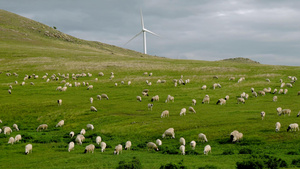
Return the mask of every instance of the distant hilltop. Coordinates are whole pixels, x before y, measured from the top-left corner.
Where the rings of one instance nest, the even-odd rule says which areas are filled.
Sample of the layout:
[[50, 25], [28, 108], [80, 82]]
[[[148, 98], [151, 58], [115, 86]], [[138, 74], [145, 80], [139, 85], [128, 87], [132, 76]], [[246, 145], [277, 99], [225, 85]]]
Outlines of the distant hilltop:
[[261, 64], [259, 62], [255, 61], [252, 60], [248, 58], [238, 57], [236, 58], [231, 58], [220, 60], [223, 61], [237, 62], [242, 63], [248, 63]]

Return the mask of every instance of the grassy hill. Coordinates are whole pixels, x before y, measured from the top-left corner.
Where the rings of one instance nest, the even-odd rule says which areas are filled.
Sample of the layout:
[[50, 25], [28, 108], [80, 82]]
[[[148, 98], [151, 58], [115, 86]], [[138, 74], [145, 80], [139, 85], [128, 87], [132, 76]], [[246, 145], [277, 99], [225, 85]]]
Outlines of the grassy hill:
[[[237, 163], [250, 159], [253, 163], [265, 165], [264, 163], [280, 165], [278, 161], [285, 161], [288, 167], [296, 167], [300, 156], [300, 137], [299, 132], [286, 132], [288, 124], [300, 122], [296, 116], [299, 111], [300, 100], [297, 94], [300, 89], [299, 82], [295, 82], [292, 88], [282, 87], [289, 90], [287, 94], [274, 94], [268, 93], [264, 96], [253, 97], [250, 90], [252, 87], [258, 92], [268, 87], [280, 89], [280, 78], [287, 84], [291, 81], [287, 76], [294, 76], [299, 77], [300, 67], [263, 65], [250, 62], [232, 61], [214, 61], [178, 60], [146, 55], [133, 51], [102, 43], [82, 40], [65, 34], [45, 25], [0, 9], [0, 11], [0, 115], [0, 127], [18, 124], [20, 131], [15, 130], [9, 135], [0, 134], [0, 168], [59, 168], [116, 168], [120, 161], [131, 162], [134, 157], [139, 160], [143, 168], [158, 168], [169, 163], [186, 166], [190, 168], [235, 168]], [[68, 153], [68, 143], [76, 138], [69, 138], [69, 132], [73, 130], [77, 134], [90, 123], [96, 127], [93, 131], [88, 130], [83, 145], [75, 145], [75, 150]], [[132, 140], [132, 150], [124, 150], [119, 156], [113, 155], [114, 147], [118, 144], [124, 145], [127, 140]], [[146, 143], [159, 139], [163, 140], [158, 152], [147, 150]], [[231, 143], [229, 139], [230, 134], [234, 129], [243, 133], [243, 139], [237, 143]], [[176, 139], [161, 139], [162, 132], [171, 127], [175, 128]], [[194, 107], [197, 114], [187, 112], [186, 116], [179, 116], [180, 110], [192, 106], [192, 99], [196, 99], [198, 103]], [[99, 134], [108, 147], [105, 152], [101, 153], [100, 148], [94, 141]], [[179, 154], [179, 137], [184, 137], [187, 143], [185, 156]], [[291, 116], [277, 116], [276, 107], [288, 108], [292, 110]], [[245, 104], [237, 104], [236, 100], [243, 91], [250, 95]], [[9, 137], [14, 137], [18, 134], [22, 134], [22, 141], [13, 145], [7, 144]], [[182, 74], [184, 80], [190, 79], [190, 84], [174, 86], [173, 78], [179, 80]], [[148, 110], [147, 106], [153, 95], [159, 95], [160, 101], [154, 102], [153, 111]], [[83, 154], [85, 147], [90, 144], [96, 145], [95, 153]], [[33, 154], [24, 155], [24, 146], [30, 142], [33, 146]], [[231, 96], [225, 105], [216, 105], [217, 100], [227, 95]], [[203, 143], [197, 140], [198, 133], [205, 133], [208, 139], [208, 143]], [[208, 144], [212, 146], [212, 153], [208, 155], [203, 155], [203, 147]], [[141, 96], [144, 89], [149, 89], [149, 96], [142, 96], [142, 102], [136, 101], [136, 96]], [[64, 86], [67, 82], [73, 85], [64, 92], [55, 89], [59, 86]], [[36, 128], [41, 124], [49, 124], [46, 131], [37, 132]], [[96, 96], [105, 93], [109, 96], [109, 100], [97, 100]], [[205, 95], [210, 95], [210, 104], [200, 104]], [[170, 117], [164, 118], [159, 117], [164, 110], [170, 110]], [[278, 120], [282, 126], [280, 132], [275, 133], [275, 124]], [[174, 96], [175, 102], [164, 103], [168, 95]], [[197, 141], [196, 149], [192, 150], [188, 144], [193, 140]], [[65, 125], [59, 129], [54, 126], [63, 118]], [[82, 86], [84, 82], [94, 86], [93, 90], [87, 90], [87, 86]], [[220, 83], [222, 87], [215, 89], [211, 88], [214, 83]], [[266, 111], [266, 116], [263, 121], [260, 116], [261, 111]], [[99, 112], [90, 112], [90, 106], [95, 106]], [[38, 75], [36, 79], [32, 78], [24, 80], [25, 75], [31, 76]], [[278, 96], [278, 102], [271, 101], [274, 95]], [[57, 99], [62, 99], [62, 106], [57, 105]], [[245, 81], [237, 82], [240, 77], [245, 77]], [[79, 76], [90, 72], [93, 76]], [[202, 85], [207, 85], [207, 90], [201, 90]], [[50, 80], [53, 74], [59, 80]], [[165, 83], [157, 83], [158, 79], [167, 81]], [[80, 82], [81, 86], [75, 87], [75, 82]], [[110, 73], [114, 71], [114, 78], [110, 78]], [[94, 97], [94, 102], [90, 103], [89, 98]], [[98, 72], [103, 72], [105, 76], [99, 76]], [[11, 84], [11, 95], [7, 92]], [[143, 74], [153, 72], [152, 76]], [[71, 75], [78, 75], [74, 80]], [[236, 77], [232, 82], [229, 77]], [[146, 80], [153, 84], [147, 85]], [[19, 85], [24, 81], [25, 85]], [[129, 86], [128, 81], [133, 82]]]

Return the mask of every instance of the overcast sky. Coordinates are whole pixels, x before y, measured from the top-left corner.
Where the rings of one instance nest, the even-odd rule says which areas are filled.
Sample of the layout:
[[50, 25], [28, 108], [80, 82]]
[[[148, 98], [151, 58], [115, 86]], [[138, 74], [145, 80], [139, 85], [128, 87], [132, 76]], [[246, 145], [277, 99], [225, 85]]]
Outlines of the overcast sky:
[[205, 60], [213, 61], [227, 58], [240, 57], [246, 57], [264, 64], [281, 65], [291, 65], [300, 66], [300, 0], [273, 0], [267, 1], [255, 0], [137, 0], [15, 0], [0, 0], [0, 8], [26, 17], [40, 22], [50, 26], [55, 26], [59, 30], [65, 33], [82, 39], [102, 42], [138, 51], [143, 52], [142, 34], [124, 46], [125, 43], [135, 35], [141, 31], [141, 24], [140, 9], [142, 9], [145, 24], [145, 28], [160, 35], [160, 38], [147, 33], [147, 42], [148, 54], [171, 58]]

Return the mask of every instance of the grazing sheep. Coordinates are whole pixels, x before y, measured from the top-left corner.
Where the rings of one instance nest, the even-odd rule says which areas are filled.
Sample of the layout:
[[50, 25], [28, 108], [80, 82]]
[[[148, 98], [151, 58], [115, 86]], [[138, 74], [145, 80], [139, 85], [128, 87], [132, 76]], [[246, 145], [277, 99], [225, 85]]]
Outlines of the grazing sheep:
[[276, 132], [280, 131], [281, 126], [280, 122], [276, 122], [275, 127], [276, 127], [275, 130]]
[[290, 83], [286, 83], [286, 86], [292, 88], [294, 86]]
[[218, 100], [216, 104], [218, 104], [222, 105], [226, 104], [226, 100], [222, 98]]
[[57, 127], [62, 127], [64, 124], [64, 120], [62, 120], [58, 122], [56, 126]]
[[235, 79], [235, 77], [231, 77], [230, 76], [229, 81], [234, 81]]
[[191, 141], [190, 145], [192, 148], [192, 150], [195, 150], [196, 144], [197, 143], [193, 140], [194, 141]]
[[179, 149], [182, 155], [185, 155], [185, 146], [183, 145], [181, 145]]
[[2, 120], [0, 120], [0, 123], [2, 123]]
[[78, 134], [76, 137], [75, 142], [78, 144], [82, 145], [82, 143], [85, 139], [85, 138], [82, 134]]
[[161, 118], [165, 117], [169, 117], [169, 111], [167, 110], [163, 111], [161, 114]]
[[258, 95], [259, 94], [263, 96], [265, 96], [265, 92], [263, 91], [258, 91]]
[[93, 97], [90, 97], [90, 102], [92, 105], [93, 101]]
[[273, 102], [276, 102], [278, 98], [279, 97], [275, 96], [273, 98]]
[[88, 130], [94, 130], [94, 126], [92, 124], [88, 124], [86, 125], [87, 129]]
[[194, 99], [192, 99], [192, 105], [196, 106], [194, 105], [196, 105], [196, 100]]
[[99, 75], [100, 76], [104, 76], [104, 73], [103, 72], [99, 72], [98, 76]]
[[151, 86], [152, 84], [152, 82], [149, 82], [148, 85]]
[[276, 94], [277, 93], [277, 89], [275, 88], [272, 94]]
[[107, 94], [102, 94], [101, 97], [102, 98], [109, 100], [109, 96], [108, 98]]
[[[298, 118], [300, 115], [300, 110], [297, 115]], [[0, 133], [1, 133], [1, 132], [0, 131]]]
[[58, 106], [62, 105], [62, 99], [58, 99], [60, 100], [57, 100]]
[[289, 125], [287, 129], [287, 133], [289, 130], [293, 131], [297, 131], [298, 130], [299, 132], [299, 125], [297, 123], [293, 123]]
[[96, 138], [96, 144], [98, 144], [98, 146], [101, 142], [101, 138], [102, 137], [98, 136]]
[[106, 143], [105, 142], [101, 142], [100, 145], [101, 149], [101, 153], [102, 151], [103, 153], [106, 148]]
[[189, 107], [189, 111], [192, 113], [196, 113], [195, 109], [193, 107]]
[[229, 101], [229, 95], [226, 95], [224, 99], [227, 101], [228, 99]]
[[252, 96], [257, 97], [258, 96], [257, 92], [253, 91], [252, 94]]
[[152, 111], [153, 104], [149, 103], [148, 104], [148, 111], [150, 109]]
[[180, 144], [185, 146], [186, 143], [184, 138], [182, 136], [179, 140]]
[[244, 91], [240, 96], [241, 98], [245, 98], [246, 94]]
[[90, 152], [94, 153], [95, 146], [92, 144], [91, 144], [87, 146], [86, 145], [84, 153], [86, 153]]
[[166, 101], [165, 100], [166, 103], [171, 101], [174, 102], [174, 97], [170, 95], [168, 95]]
[[271, 93], [271, 88], [269, 86], [268, 88], [264, 88], [263, 91], [266, 93]]
[[16, 129], [14, 130], [19, 131], [18, 125], [17, 124], [13, 124], [13, 129]]
[[265, 112], [263, 111], [262, 110], [261, 115], [262, 120], [263, 120], [265, 116]]
[[206, 90], [207, 88], [206, 84], [205, 86], [204, 84], [201, 88], [201, 90]]
[[283, 89], [280, 89], [278, 92], [278, 94], [282, 94], [283, 93]]
[[71, 152], [69, 151], [74, 150], [74, 146], [75, 146], [74, 142], [70, 142], [68, 148], [68, 152]]
[[92, 111], [97, 112], [97, 109], [93, 106], [91, 106], [90, 109]]
[[159, 96], [157, 95], [153, 97], [152, 96], [151, 102], [155, 101], [159, 101]]
[[25, 153], [26, 155], [30, 153], [31, 152], [32, 154], [32, 144], [27, 144], [25, 147]]
[[149, 94], [145, 92], [142, 92], [142, 95], [145, 96], [149, 96]]
[[236, 130], [234, 130], [230, 135], [230, 140], [231, 138], [232, 142], [237, 142], [241, 140], [243, 136], [244, 135]]
[[11, 94], [11, 89], [8, 89], [8, 93]]
[[175, 135], [174, 128], [170, 128], [168, 129], [162, 134], [162, 138], [166, 138], [164, 137], [169, 136], [172, 138], [175, 138]]
[[280, 117], [282, 113], [283, 114], [284, 114], [285, 117], [285, 114], [288, 114], [289, 117], [291, 113], [291, 110], [289, 109], [283, 109], [279, 114]]
[[122, 145], [120, 144], [116, 146], [114, 150], [114, 154], [117, 155], [119, 155], [120, 151], [122, 154]]
[[218, 79], [218, 76], [214, 75], [213, 78], [214, 79]]
[[211, 152], [211, 146], [210, 145], [206, 145], [204, 148], [204, 154], [207, 155], [208, 155], [208, 152], [212, 153]]
[[245, 99], [243, 98], [237, 98], [237, 104], [241, 103], [245, 104]]
[[186, 115], [186, 108], [182, 108], [180, 114], [180, 116], [185, 115]]
[[207, 103], [209, 104], [210, 99], [209, 95], [205, 95], [204, 100], [203, 98], [202, 104]]
[[86, 134], [86, 130], [84, 129], [83, 128], [80, 132], [81, 135], [85, 135]]
[[157, 146], [161, 146], [162, 145], [162, 141], [159, 139], [157, 139], [156, 142]]
[[215, 89], [217, 87], [221, 88], [221, 85], [218, 83], [214, 83], [213, 85], [213, 89]]
[[152, 142], [148, 142], [147, 145], [148, 151], [151, 149], [153, 149], [157, 151], [159, 151], [159, 150], [156, 144]]
[[89, 85], [87, 89], [88, 90], [93, 89], [93, 85]]
[[20, 134], [18, 134], [17, 136], [16, 134], [14, 141], [15, 143], [20, 141], [22, 138]]
[[127, 141], [125, 144], [125, 150], [127, 150], [128, 149], [129, 151], [132, 145], [131, 141]]
[[152, 76], [153, 75], [152, 71], [150, 74], [149, 72], [149, 76]]
[[62, 89], [61, 87], [61, 91], [65, 92], [67, 89], [67, 87], [65, 85]]
[[128, 81], [128, 85], [132, 84], [131, 83], [131, 81]]
[[270, 78], [269, 80], [267, 77], [266, 82], [270, 82]]
[[284, 89], [284, 90], [283, 94], [287, 94], [288, 90], [289, 89]]
[[206, 135], [202, 133], [198, 134], [198, 141], [200, 139], [201, 142], [208, 142]]
[[47, 124], [42, 124], [38, 126], [37, 131], [43, 130], [47, 130], [48, 126]]
[[101, 100], [101, 95], [97, 95], [97, 99], [100, 100]]
[[148, 93], [149, 91], [149, 89], [144, 89], [143, 92]]
[[9, 144], [14, 144], [14, 142], [15, 142], [13, 137], [10, 137], [8, 143]]
[[138, 96], [136, 97], [137, 101], [141, 102], [142, 100], [141, 96]]
[[72, 130], [69, 134], [70, 137], [72, 138], [75, 134]]

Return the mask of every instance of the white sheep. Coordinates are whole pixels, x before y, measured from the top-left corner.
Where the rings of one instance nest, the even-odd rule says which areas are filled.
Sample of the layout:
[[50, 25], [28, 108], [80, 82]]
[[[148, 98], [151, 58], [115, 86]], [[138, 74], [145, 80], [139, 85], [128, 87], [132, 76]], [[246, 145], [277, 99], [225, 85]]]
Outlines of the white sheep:
[[228, 99], [229, 101], [229, 95], [226, 95], [224, 99], [227, 101]]
[[252, 94], [252, 96], [257, 97], [258, 96], [257, 92], [253, 91]]
[[[300, 110], [297, 115], [298, 118], [300, 115]], [[1, 133], [1, 132], [0, 131], [0, 133]]]
[[88, 90], [89, 90], [93, 89], [93, 85], [89, 85], [87, 89]]
[[272, 94], [276, 94], [277, 93], [277, 89], [275, 88]]
[[196, 113], [195, 109], [193, 107], [189, 107], [189, 111], [193, 113]]
[[196, 106], [194, 105], [196, 105], [196, 100], [194, 99], [192, 99], [192, 105]]
[[159, 150], [156, 144], [152, 142], [148, 142], [147, 145], [148, 151], [151, 149], [153, 149], [157, 151], [159, 151]]
[[207, 103], [209, 104], [210, 99], [209, 95], [205, 95], [204, 100], [203, 98], [202, 104]]
[[14, 141], [15, 143], [20, 141], [22, 138], [20, 134], [18, 134], [17, 136], [16, 134]]
[[96, 139], [96, 144], [100, 145], [98, 144], [100, 144], [102, 140], [100, 136], [97, 136]]
[[16, 129], [14, 130], [19, 131], [18, 125], [17, 124], [13, 124], [13, 129]]
[[8, 93], [11, 94], [11, 89], [8, 89]]
[[150, 109], [152, 111], [153, 104], [149, 103], [148, 104], [148, 111]]
[[207, 155], [208, 155], [208, 152], [212, 153], [211, 152], [211, 146], [210, 145], [206, 145], [204, 148], [204, 154]]
[[283, 93], [283, 89], [279, 89], [278, 94], [282, 94]]
[[191, 141], [190, 145], [192, 148], [192, 150], [195, 150], [196, 144], [197, 143], [193, 140], [194, 141]]
[[75, 134], [72, 130], [69, 134], [70, 137], [72, 138]]
[[122, 154], [122, 146], [123, 145], [119, 144], [115, 147], [114, 152], [114, 154], [117, 155], [119, 155], [120, 151]]
[[62, 87], [60, 91], [61, 91], [65, 92], [67, 89], [67, 87], [65, 86], [63, 87]]
[[32, 144], [27, 144], [25, 147], [25, 153], [26, 155], [30, 153], [31, 152], [32, 154]]
[[159, 96], [158, 95], [154, 95], [156, 96], [152, 97], [151, 102], [155, 101], [159, 101]]
[[93, 97], [89, 97], [91, 98], [89, 99], [91, 104], [93, 103]]
[[185, 146], [183, 145], [181, 145], [179, 149], [182, 155], [185, 155]]
[[204, 84], [201, 88], [201, 90], [206, 90], [207, 88], [206, 84], [205, 86]]
[[217, 87], [221, 88], [221, 85], [218, 83], [214, 83], [213, 85], [213, 89], [215, 89]]
[[180, 144], [185, 146], [186, 143], [184, 138], [182, 136], [179, 140]]
[[74, 146], [75, 146], [74, 142], [70, 142], [68, 148], [68, 152], [71, 152], [69, 151], [74, 150]]
[[166, 103], [171, 101], [174, 102], [174, 97], [170, 95], [168, 95], [166, 101], [165, 100]]
[[206, 135], [202, 133], [198, 134], [198, 141], [200, 139], [201, 142], [208, 142]]
[[289, 89], [284, 89], [284, 90], [283, 94], [287, 94], [288, 90]]
[[125, 144], [125, 150], [127, 150], [128, 149], [129, 151], [132, 145], [131, 141], [127, 141]]
[[161, 114], [161, 118], [165, 117], [169, 117], [169, 111], [168, 110], [164, 110]]
[[186, 108], [182, 108], [180, 112], [180, 116], [186, 115]]
[[97, 99], [100, 100], [101, 100], [101, 95], [97, 95]]
[[261, 115], [262, 120], [263, 120], [265, 116], [265, 112], [263, 111], [262, 110]]
[[241, 103], [245, 104], [245, 99], [243, 98], [237, 98], [237, 104]]
[[234, 81], [235, 79], [235, 77], [231, 77], [230, 76], [229, 81]]
[[57, 100], [58, 106], [62, 105], [62, 99], [58, 99], [60, 100]]
[[57, 127], [62, 127], [64, 124], [64, 120], [62, 120], [58, 122], [56, 126]]
[[273, 96], [273, 102], [275, 102], [279, 99], [278, 98], [277, 96]]
[[86, 134], [86, 130], [84, 129], [83, 128], [80, 132], [81, 135], [85, 135]]
[[157, 146], [161, 146], [162, 145], [162, 141], [159, 139], [157, 139], [156, 142]]
[[175, 135], [174, 128], [170, 128], [168, 129], [162, 134], [162, 138], [165, 138], [167, 136], [171, 136], [171, 138], [175, 138]]
[[94, 153], [95, 145], [91, 144], [87, 146], [86, 145], [84, 153], [86, 153], [90, 152]]
[[275, 130], [276, 132], [280, 131], [281, 126], [280, 122], [276, 122], [275, 127], [276, 127]]
[[109, 98], [107, 94], [102, 94], [101, 97], [102, 98], [109, 100]]
[[263, 91], [258, 91], [258, 95], [259, 94], [263, 96], [265, 96], [265, 92]]
[[293, 123], [289, 125], [287, 129], [287, 133], [289, 130], [293, 131], [297, 131], [298, 130], [299, 132], [299, 125], [297, 123]]
[[290, 83], [286, 83], [286, 86], [292, 88], [294, 86]]
[[94, 128], [93, 124], [88, 124], [86, 125], [87, 129], [88, 130], [94, 130]]
[[284, 114], [285, 117], [285, 114], [288, 114], [289, 117], [291, 113], [291, 110], [289, 109], [284, 109], [280, 112], [279, 116], [282, 114]]
[[218, 100], [216, 104], [225, 105], [226, 104], [226, 100], [222, 98]]
[[282, 111], [282, 109], [283, 108], [279, 107], [276, 109], [278, 115], [280, 115]]
[[263, 91], [266, 93], [271, 93], [271, 88], [269, 86], [268, 88], [264, 88]]
[[9, 144], [14, 144], [14, 142], [15, 142], [13, 137], [10, 137], [8, 143]]
[[38, 126], [37, 131], [43, 130], [47, 130], [48, 126], [47, 124], [42, 124]]
[[2, 120], [0, 118], [0, 123], [2, 123]]
[[101, 149], [101, 153], [102, 151], [103, 153], [106, 148], [106, 143], [105, 142], [101, 142], [100, 145]]
[[152, 82], [149, 82], [148, 85], [151, 86], [152, 84]]
[[141, 102], [142, 100], [141, 96], [138, 96], [136, 97], [137, 101]]
[[145, 92], [142, 92], [142, 95], [145, 96], [149, 96], [149, 94]]
[[93, 106], [91, 106], [90, 109], [92, 111], [97, 112], [97, 109]]
[[99, 75], [100, 76], [104, 76], [104, 73], [103, 72], [99, 72], [98, 76]]
[[238, 81], [238, 83], [239, 83], [245, 80], [245, 77], [241, 77]]
[[76, 137], [75, 141], [77, 142], [75, 143], [82, 145], [82, 143], [85, 139], [85, 138], [82, 134], [78, 134]]
[[131, 81], [128, 81], [128, 85], [132, 84], [131, 83]]
[[232, 141], [233, 142], [237, 142], [241, 140], [243, 136], [244, 135], [236, 130], [234, 130], [230, 135], [230, 137]]

